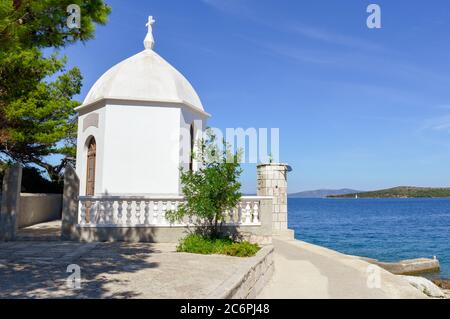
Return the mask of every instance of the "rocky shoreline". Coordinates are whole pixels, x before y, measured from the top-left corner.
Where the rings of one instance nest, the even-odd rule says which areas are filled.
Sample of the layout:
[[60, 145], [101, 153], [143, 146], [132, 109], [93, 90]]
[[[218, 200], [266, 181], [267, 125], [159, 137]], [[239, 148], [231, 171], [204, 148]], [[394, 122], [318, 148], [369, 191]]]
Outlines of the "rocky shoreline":
[[448, 299], [450, 299], [450, 280], [448, 279], [436, 279], [431, 281], [443, 291], [447, 298]]
[[397, 262], [381, 262], [375, 259], [363, 257], [358, 257], [368, 262], [376, 265], [394, 274], [402, 277], [406, 280], [413, 286], [431, 298], [435, 298], [444, 299], [442, 298], [450, 299], [450, 280], [446, 279], [438, 279], [430, 280], [421, 276], [427, 273], [439, 272], [440, 268], [439, 261], [435, 258], [431, 259], [423, 258], [404, 260]]

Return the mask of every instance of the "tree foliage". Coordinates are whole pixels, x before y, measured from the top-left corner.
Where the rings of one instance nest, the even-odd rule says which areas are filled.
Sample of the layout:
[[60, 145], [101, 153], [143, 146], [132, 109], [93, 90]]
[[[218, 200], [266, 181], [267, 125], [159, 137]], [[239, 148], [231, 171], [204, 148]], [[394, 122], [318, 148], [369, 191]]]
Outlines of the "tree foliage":
[[232, 153], [228, 145], [224, 141], [221, 149], [216, 141], [216, 137], [211, 130], [207, 130], [205, 138], [198, 142], [199, 146], [200, 152], [194, 156], [199, 162], [199, 169], [195, 171], [181, 169], [181, 179], [183, 196], [185, 196], [186, 202], [180, 205], [176, 211], [170, 211], [167, 215], [170, 221], [175, 222], [187, 217], [192, 220], [198, 222], [209, 235], [214, 237], [218, 235], [225, 218], [224, 213], [228, 210], [234, 209], [237, 205], [241, 197], [239, 178], [242, 172], [240, 165], [240, 152]]
[[[43, 177], [43, 171], [35, 167], [25, 166], [22, 171], [21, 192], [24, 193], [52, 193], [59, 194], [63, 192], [63, 187], [64, 185], [63, 180], [53, 181], [48, 180], [47, 178]], [[3, 180], [4, 175], [7, 169], [11, 164], [7, 162], [0, 162], [0, 181]]]
[[[57, 179], [68, 158], [73, 157], [76, 131], [75, 107], [79, 105], [72, 97], [80, 92], [82, 78], [80, 70], [76, 67], [69, 70], [65, 69], [67, 57], [59, 57], [57, 51], [51, 53], [52, 50], [61, 48], [78, 41], [85, 41], [94, 37], [95, 24], [105, 24], [111, 9], [102, 0], [0, 0], [0, 152], [4, 161], [14, 161], [27, 165], [34, 164], [45, 169], [52, 179]], [[78, 4], [81, 9], [81, 29], [69, 29], [66, 24], [68, 16], [66, 9], [69, 4]], [[49, 165], [47, 156], [60, 153], [64, 157], [59, 165]]]

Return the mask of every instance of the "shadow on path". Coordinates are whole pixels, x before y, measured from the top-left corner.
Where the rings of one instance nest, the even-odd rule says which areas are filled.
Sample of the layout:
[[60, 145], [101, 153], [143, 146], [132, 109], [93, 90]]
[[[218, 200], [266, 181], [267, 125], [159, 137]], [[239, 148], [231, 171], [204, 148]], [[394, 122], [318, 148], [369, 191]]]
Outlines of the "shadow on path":
[[[134, 298], [139, 297], [139, 292], [130, 286], [127, 276], [140, 270], [158, 267], [158, 262], [151, 262], [149, 258], [159, 252], [152, 244], [144, 243], [84, 243], [62, 242], [26, 242], [18, 242], [0, 243], [0, 298]], [[72, 274], [67, 272], [67, 267], [72, 264], [80, 265], [81, 273], [81, 289], [73, 289], [68, 287], [67, 278]], [[121, 286], [118, 292], [110, 290], [115, 286]]]

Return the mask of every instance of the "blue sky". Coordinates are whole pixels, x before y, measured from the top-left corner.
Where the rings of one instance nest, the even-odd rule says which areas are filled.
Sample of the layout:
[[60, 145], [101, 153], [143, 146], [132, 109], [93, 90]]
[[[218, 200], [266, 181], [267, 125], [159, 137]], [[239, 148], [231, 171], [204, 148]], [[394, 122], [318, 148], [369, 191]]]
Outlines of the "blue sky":
[[[84, 76], [84, 88], [78, 99], [82, 100], [98, 77], [113, 65], [143, 49], [142, 41], [146, 33], [145, 23], [149, 14], [155, 16], [154, 34], [156, 42], [155, 50], [184, 74], [194, 86], [211, 118], [209, 125], [220, 128], [235, 127], [280, 128], [280, 160], [289, 163], [294, 169], [289, 178], [289, 192], [311, 189], [347, 187], [366, 190], [403, 185], [432, 186], [450, 186], [450, 2], [446, 0], [421, 1], [301, 0], [296, 1], [256, 0], [132, 0], [109, 0], [112, 10], [109, 23], [98, 29], [94, 40], [67, 48], [64, 52], [69, 58], [69, 66], [79, 66]], [[380, 4], [382, 11], [382, 29], [368, 29], [366, 8], [371, 3]], [[244, 165], [243, 192], [255, 193], [255, 165]]]

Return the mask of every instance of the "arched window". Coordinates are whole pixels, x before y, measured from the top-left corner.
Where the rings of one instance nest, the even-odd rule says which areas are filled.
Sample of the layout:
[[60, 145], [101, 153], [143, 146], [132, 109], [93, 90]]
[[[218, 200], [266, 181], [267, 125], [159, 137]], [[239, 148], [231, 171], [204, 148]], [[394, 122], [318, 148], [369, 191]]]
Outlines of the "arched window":
[[190, 160], [189, 167], [190, 171], [193, 171], [194, 153], [195, 136], [194, 124], [191, 124], [190, 129]]
[[86, 186], [86, 195], [89, 196], [94, 196], [95, 194], [95, 181], [96, 159], [96, 142], [94, 137], [91, 137], [88, 144], [87, 149], [87, 165]]

